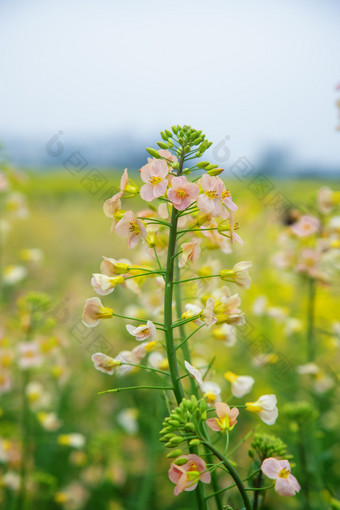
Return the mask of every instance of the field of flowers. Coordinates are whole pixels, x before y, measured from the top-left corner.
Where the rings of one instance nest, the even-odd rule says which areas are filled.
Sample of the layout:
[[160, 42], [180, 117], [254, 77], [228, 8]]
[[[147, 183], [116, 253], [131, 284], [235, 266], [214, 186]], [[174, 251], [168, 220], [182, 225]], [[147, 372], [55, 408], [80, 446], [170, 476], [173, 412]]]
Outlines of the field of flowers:
[[69, 510], [310, 509], [340, 509], [339, 389], [340, 295], [340, 194], [338, 182], [272, 180], [259, 172], [248, 173], [244, 166], [223, 171], [215, 163], [204, 160], [209, 141], [189, 126], [175, 126], [163, 132], [159, 147], [147, 148], [144, 166], [139, 171], [103, 170], [109, 184], [99, 190], [84, 185], [80, 178], [64, 169], [57, 172], [35, 173], [17, 170], [3, 159], [0, 171], [1, 320], [0, 325], [0, 507], [9, 510]]

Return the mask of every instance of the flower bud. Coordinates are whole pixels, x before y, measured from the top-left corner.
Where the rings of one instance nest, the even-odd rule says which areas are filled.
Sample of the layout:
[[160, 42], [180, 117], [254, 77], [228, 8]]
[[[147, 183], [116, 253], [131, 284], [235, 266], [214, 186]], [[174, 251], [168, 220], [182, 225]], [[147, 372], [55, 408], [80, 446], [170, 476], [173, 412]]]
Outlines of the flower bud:
[[198, 439], [192, 439], [189, 443], [190, 446], [199, 446], [201, 443], [202, 442]]
[[175, 436], [171, 438], [169, 442], [170, 442], [171, 445], [177, 445], [183, 442], [183, 438], [179, 436]]
[[166, 133], [162, 131], [160, 132], [162, 133], [160, 133], [163, 140], [166, 141], [168, 140], [168, 137]]
[[202, 162], [198, 162], [196, 166], [199, 168], [203, 168], [207, 167], [210, 163], [207, 161], [200, 161]]
[[179, 164], [177, 161], [175, 164], [174, 162], [172, 166], [173, 168], [173, 169], [177, 170], [179, 168]]
[[157, 144], [161, 149], [165, 149], [165, 151], [168, 147], [168, 145], [164, 142], [157, 142]]
[[174, 134], [177, 135], [178, 131], [178, 128], [174, 125], [175, 126], [171, 126], [173, 127], [171, 128]]
[[169, 423], [175, 427], [179, 427], [180, 423], [178, 420], [171, 419], [170, 418]]
[[161, 156], [160, 155], [157, 150], [156, 150], [152, 148], [147, 147], [146, 150], [150, 155], [156, 159], [160, 159]]
[[185, 424], [184, 428], [186, 431], [195, 432], [196, 429], [194, 423], [190, 422]]
[[217, 168], [209, 170], [208, 169], [207, 174], [211, 176], [216, 176], [221, 174], [224, 170], [225, 169], [220, 168]]
[[167, 458], [174, 458], [179, 456], [182, 455], [182, 451], [181, 449], [177, 449], [167, 454]]
[[177, 459], [172, 463], [179, 466], [186, 464], [188, 460], [187, 459], [186, 457], [182, 457]]
[[172, 138], [173, 135], [172, 135], [171, 131], [170, 131], [166, 129], [165, 130], [165, 134], [166, 134], [168, 138]]

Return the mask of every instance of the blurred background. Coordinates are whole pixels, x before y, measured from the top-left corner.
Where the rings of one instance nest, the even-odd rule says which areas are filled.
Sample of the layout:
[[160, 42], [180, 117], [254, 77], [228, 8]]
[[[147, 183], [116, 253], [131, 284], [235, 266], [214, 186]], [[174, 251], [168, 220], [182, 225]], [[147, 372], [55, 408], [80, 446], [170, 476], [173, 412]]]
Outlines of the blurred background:
[[66, 151], [80, 150], [90, 165], [139, 167], [144, 160], [144, 146], [155, 140], [163, 126], [179, 123], [204, 129], [209, 139], [216, 143], [225, 140], [230, 150], [230, 162], [244, 155], [255, 165], [265, 165], [266, 171], [284, 175], [334, 175], [339, 170], [337, 126], [339, 122], [336, 87], [340, 81], [338, 58], [340, 47], [338, 24], [340, 5], [336, 0], [288, 1], [214, 0], [208, 4], [202, 0], [181, 2], [177, 0], [171, 2], [107, 0], [90, 1], [64, 0], [58, 2], [5, 0], [1, 4], [1, 56], [2, 82], [0, 136], [13, 162], [30, 167], [47, 169], [61, 164], [64, 159], [50, 156], [45, 149], [47, 142], [59, 131], [63, 132], [61, 139]]

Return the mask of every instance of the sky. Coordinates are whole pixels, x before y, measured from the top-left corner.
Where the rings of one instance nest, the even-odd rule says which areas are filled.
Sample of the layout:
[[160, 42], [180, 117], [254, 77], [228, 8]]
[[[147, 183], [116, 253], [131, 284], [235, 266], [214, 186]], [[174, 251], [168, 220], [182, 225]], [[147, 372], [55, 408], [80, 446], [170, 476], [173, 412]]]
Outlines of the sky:
[[0, 67], [1, 71], [0, 116], [0, 139], [5, 142], [12, 137], [40, 140], [42, 144], [60, 130], [70, 139], [114, 136], [125, 133], [144, 138], [174, 124], [189, 124], [204, 131], [209, 139], [217, 143], [227, 137], [232, 156], [245, 156], [254, 160], [269, 147], [275, 146], [288, 150], [296, 163], [311, 165], [339, 165], [340, 131], [336, 131], [340, 116], [335, 104], [340, 96], [335, 87], [340, 83], [340, 2], [336, 0], [175, 0], [171, 1], [139, 0], [0, 0]]

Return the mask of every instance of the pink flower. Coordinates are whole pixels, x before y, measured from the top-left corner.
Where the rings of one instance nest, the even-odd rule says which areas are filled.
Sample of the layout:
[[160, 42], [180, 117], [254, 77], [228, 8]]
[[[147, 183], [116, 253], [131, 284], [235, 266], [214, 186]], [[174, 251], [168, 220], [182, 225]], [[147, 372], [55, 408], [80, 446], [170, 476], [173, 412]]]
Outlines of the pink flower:
[[203, 321], [207, 327], [211, 327], [212, 325], [216, 323], [217, 319], [214, 313], [214, 309], [215, 303], [214, 299], [211, 296], [207, 301], [205, 307], [200, 315], [200, 317]]
[[28, 369], [39, 366], [42, 362], [42, 358], [39, 347], [37, 343], [33, 341], [29, 341], [18, 344], [18, 348], [19, 354], [18, 365], [23, 369]]
[[94, 353], [91, 357], [92, 360], [96, 369], [104, 373], [111, 375], [113, 374], [116, 367], [121, 366], [122, 362], [113, 358], [102, 353]]
[[119, 210], [121, 209], [121, 200], [120, 200], [123, 194], [122, 190], [112, 197], [104, 202], [103, 206], [103, 210], [106, 217], [113, 219], [115, 219], [115, 213]]
[[156, 336], [156, 329], [152, 321], [148, 320], [146, 324], [141, 325], [137, 327], [135, 327], [131, 325], [126, 325], [126, 329], [131, 335], [135, 336], [136, 340], [141, 341], [143, 341], [149, 338], [151, 342]]
[[166, 177], [169, 171], [168, 166], [164, 160], [158, 159], [153, 159], [147, 164], [142, 167], [140, 171], [141, 178], [145, 183], [140, 190], [140, 195], [143, 200], [147, 201], [151, 201], [155, 198], [157, 198], [165, 194], [168, 184]]
[[186, 370], [188, 371], [190, 375], [198, 384], [200, 387], [203, 383], [203, 377], [201, 373], [198, 369], [195, 368], [185, 360], [184, 362]]
[[321, 257], [319, 252], [310, 248], [305, 248], [307, 249], [302, 250], [300, 255], [300, 259], [296, 267], [296, 271], [307, 273], [311, 277], [317, 277], [320, 273], [318, 266]]
[[[171, 152], [167, 150], [162, 149], [158, 151], [158, 152], [162, 158], [164, 158], [171, 161], [172, 163], [176, 163], [178, 160], [176, 156], [172, 154], [171, 153]], [[172, 168], [170, 163], [168, 161], [167, 163], [170, 168]]]
[[239, 410], [235, 407], [231, 409], [227, 404], [222, 402], [217, 402], [215, 406], [217, 418], [211, 418], [206, 420], [206, 424], [214, 431], [223, 431], [223, 432], [231, 430], [237, 422], [236, 418], [239, 414]]
[[179, 177], [173, 177], [171, 183], [171, 188], [168, 189], [167, 195], [169, 199], [173, 204], [176, 209], [182, 211], [186, 209], [192, 202], [196, 200], [199, 194], [199, 188], [197, 184], [193, 183], [187, 181], [186, 177], [181, 176]]
[[174, 463], [171, 466], [169, 470], [169, 478], [176, 486], [173, 493], [177, 496], [177, 495], [184, 491], [191, 491], [195, 489], [199, 481], [206, 483], [210, 483], [211, 479], [210, 471], [206, 471], [206, 465], [203, 459], [193, 453], [183, 457], [188, 461], [183, 465], [179, 466]]
[[0, 396], [2, 393], [6, 393], [10, 391], [12, 387], [12, 381], [9, 373], [8, 373], [3, 370], [2, 370], [0, 374]]
[[103, 206], [104, 214], [109, 218], [115, 219], [115, 213], [121, 209], [121, 199], [125, 191], [129, 191], [133, 195], [137, 194], [138, 189], [133, 183], [129, 183], [128, 171], [125, 169], [121, 178], [120, 185], [120, 191], [111, 197], [110, 199], [106, 200]]
[[82, 320], [84, 325], [88, 327], [95, 327], [98, 323], [100, 319], [105, 319], [112, 318], [113, 314], [113, 310], [109, 308], [104, 307], [101, 302], [101, 301], [98, 297], [94, 297], [86, 300], [83, 312]]
[[117, 260], [112, 258], [110, 258], [103, 256], [103, 260], [100, 267], [101, 272], [105, 275], [110, 276], [122, 275], [127, 274], [132, 263], [126, 259], [121, 259]]
[[245, 322], [244, 313], [238, 308], [241, 303], [241, 300], [238, 294], [235, 294], [231, 296], [224, 296], [218, 303], [215, 308], [216, 317], [219, 324], [225, 322], [229, 324], [236, 325], [243, 325]]
[[221, 182], [222, 192], [222, 203], [229, 209], [234, 211], [238, 209], [237, 205], [233, 202], [232, 197], [229, 191], [226, 189], [224, 184], [222, 180], [218, 177], [216, 178]]
[[127, 211], [121, 219], [115, 226], [115, 231], [119, 236], [124, 237], [128, 237], [128, 245], [130, 249], [133, 249], [138, 243], [140, 239], [146, 239], [147, 233], [144, 225], [135, 215], [132, 211]]
[[91, 284], [94, 290], [100, 295], [107, 295], [113, 292], [115, 288], [118, 284], [124, 284], [124, 278], [120, 275], [111, 277], [104, 274], [98, 273], [94, 273], [91, 280]]
[[193, 262], [199, 258], [201, 252], [200, 245], [201, 241], [200, 239], [190, 242], [181, 244], [182, 253], [179, 257], [179, 266], [180, 268], [184, 267], [187, 263], [189, 261]]
[[203, 191], [199, 196], [197, 200], [197, 205], [200, 210], [205, 213], [210, 214], [214, 216], [220, 216], [222, 211], [222, 194], [224, 186], [223, 182], [219, 178], [210, 176], [208, 174], [204, 174], [198, 181]]
[[293, 496], [302, 489], [301, 488], [297, 480], [291, 473], [290, 464], [288, 460], [278, 460], [272, 457], [271, 457], [264, 460], [261, 466], [262, 472], [268, 477], [276, 480], [275, 485], [275, 489], [278, 494], [282, 496]]
[[116, 356], [115, 361], [118, 362], [122, 362], [124, 366], [120, 366], [117, 370], [119, 375], [124, 375], [130, 372], [137, 370], [135, 366], [124, 365], [124, 363], [131, 364], [138, 364], [146, 357], [148, 353], [152, 352], [156, 346], [156, 341], [151, 341], [149, 342], [144, 342], [138, 345], [131, 351], [122, 351]]
[[299, 221], [295, 223], [290, 227], [293, 233], [297, 235], [298, 237], [303, 238], [310, 236], [318, 231], [320, 225], [320, 221], [315, 217], [308, 215], [302, 215]]

